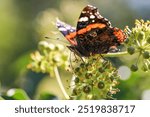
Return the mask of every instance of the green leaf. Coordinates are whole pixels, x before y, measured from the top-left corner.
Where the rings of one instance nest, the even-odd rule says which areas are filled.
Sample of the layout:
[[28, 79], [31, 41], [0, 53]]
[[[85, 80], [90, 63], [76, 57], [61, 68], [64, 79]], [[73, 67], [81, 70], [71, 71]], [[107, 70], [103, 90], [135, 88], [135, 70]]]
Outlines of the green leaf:
[[29, 100], [30, 99], [26, 93], [23, 89], [10, 89], [9, 91], [8, 89], [6, 96], [8, 96], [8, 97], [13, 99], [16, 100]]
[[55, 95], [48, 93], [42, 93], [39, 98], [39, 100], [54, 100], [58, 99]]

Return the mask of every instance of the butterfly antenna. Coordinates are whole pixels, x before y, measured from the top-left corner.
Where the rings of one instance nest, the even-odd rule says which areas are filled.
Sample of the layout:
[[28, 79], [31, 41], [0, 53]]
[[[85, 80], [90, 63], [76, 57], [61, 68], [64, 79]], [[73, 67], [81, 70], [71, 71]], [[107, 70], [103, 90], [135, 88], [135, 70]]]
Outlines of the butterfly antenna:
[[84, 63], [85, 63], [84, 59], [80, 56], [81, 61]]
[[79, 53], [75, 53], [74, 51], [75, 60], [78, 60], [77, 56], [78, 54], [78, 57], [82, 60], [80, 61], [85, 62], [81, 55]]
[[57, 39], [52, 38], [45, 36], [47, 37], [43, 37], [45, 38], [49, 40], [49, 39], [56, 40], [60, 40], [60, 38], [55, 38]]

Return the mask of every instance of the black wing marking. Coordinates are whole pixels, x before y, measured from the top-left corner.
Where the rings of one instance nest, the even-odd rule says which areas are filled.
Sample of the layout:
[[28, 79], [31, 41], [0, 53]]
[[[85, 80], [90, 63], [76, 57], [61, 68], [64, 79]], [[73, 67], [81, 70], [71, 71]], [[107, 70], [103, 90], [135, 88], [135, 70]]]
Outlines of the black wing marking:
[[107, 19], [100, 15], [100, 13], [99, 13], [97, 8], [93, 6], [89, 5], [87, 5], [82, 11], [79, 18], [77, 25], [77, 31], [86, 27], [87, 25], [96, 23], [100, 23], [104, 24], [109, 27], [111, 27], [111, 24]]

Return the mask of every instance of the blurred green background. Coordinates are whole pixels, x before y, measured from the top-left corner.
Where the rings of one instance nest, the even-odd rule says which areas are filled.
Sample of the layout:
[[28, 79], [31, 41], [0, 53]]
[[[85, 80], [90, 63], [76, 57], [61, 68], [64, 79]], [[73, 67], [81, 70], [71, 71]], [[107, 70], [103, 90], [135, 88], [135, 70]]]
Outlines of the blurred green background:
[[[146, 0], [139, 1], [135, 0], [73, 0], [0, 0], [0, 85], [1, 83], [0, 90], [1, 94], [6, 93], [9, 89], [14, 88], [20, 88], [24, 90], [31, 99], [40, 99], [40, 97], [44, 92], [48, 95], [56, 95], [55, 99], [59, 98], [63, 99], [63, 96], [54, 78], [49, 78], [47, 74], [35, 73], [25, 68], [30, 61], [30, 53], [36, 50], [39, 41], [44, 39], [45, 36], [50, 36], [50, 30], [56, 30], [56, 27], [51, 23], [55, 21], [56, 17], [74, 26], [76, 26], [77, 21], [81, 11], [86, 5], [90, 4], [96, 6], [99, 10], [102, 15], [111, 21], [112, 25], [123, 29], [127, 24], [130, 28], [134, 26], [134, 19], [140, 19], [149, 20], [150, 18], [149, 11], [150, 13], [150, 1]], [[141, 71], [135, 73], [131, 73], [128, 68], [125, 66], [120, 68], [120, 74], [124, 73], [120, 83], [119, 87], [121, 91], [116, 95], [117, 99], [150, 99], [150, 74], [145, 72]], [[124, 65], [130, 66], [134, 57], [124, 56], [120, 58], [114, 58], [113, 60], [118, 67]], [[62, 71], [61, 74], [64, 84], [67, 84], [66, 79], [71, 79], [71, 74], [67, 73], [66, 71]]]

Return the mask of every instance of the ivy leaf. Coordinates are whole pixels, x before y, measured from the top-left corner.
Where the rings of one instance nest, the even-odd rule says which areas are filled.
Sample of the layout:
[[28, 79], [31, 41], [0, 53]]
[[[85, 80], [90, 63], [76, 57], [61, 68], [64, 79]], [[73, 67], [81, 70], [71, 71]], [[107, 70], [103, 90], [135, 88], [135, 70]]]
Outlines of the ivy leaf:
[[58, 99], [55, 95], [51, 94], [46, 92], [47, 93], [42, 93], [39, 98], [39, 100], [54, 100]]
[[30, 99], [26, 93], [23, 89], [11, 89], [9, 90], [8, 90], [5, 97], [7, 98], [8, 96], [9, 99], [20, 100], [29, 100]]

